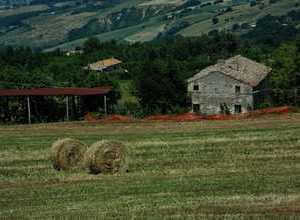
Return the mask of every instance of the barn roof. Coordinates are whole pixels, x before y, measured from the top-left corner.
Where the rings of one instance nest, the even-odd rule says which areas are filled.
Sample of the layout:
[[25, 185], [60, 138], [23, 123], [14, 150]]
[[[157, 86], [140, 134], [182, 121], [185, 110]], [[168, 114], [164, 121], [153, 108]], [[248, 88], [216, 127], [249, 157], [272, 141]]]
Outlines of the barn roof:
[[188, 83], [203, 77], [213, 72], [220, 72], [233, 78], [248, 84], [254, 87], [258, 85], [271, 71], [271, 68], [239, 55], [226, 60], [221, 61], [214, 65], [208, 67], [204, 69], [192, 77], [188, 79]]
[[112, 88], [107, 86], [107, 87], [86, 88], [41, 88], [21, 89], [0, 89], [0, 96], [48, 96], [67, 95], [74, 95], [78, 96], [93, 95], [104, 95], [109, 93], [112, 89]]
[[91, 64], [89, 64], [84, 68], [87, 69], [93, 70], [97, 71], [100, 71], [109, 67], [120, 64], [123, 62], [115, 58], [110, 58], [108, 59], [101, 60]]

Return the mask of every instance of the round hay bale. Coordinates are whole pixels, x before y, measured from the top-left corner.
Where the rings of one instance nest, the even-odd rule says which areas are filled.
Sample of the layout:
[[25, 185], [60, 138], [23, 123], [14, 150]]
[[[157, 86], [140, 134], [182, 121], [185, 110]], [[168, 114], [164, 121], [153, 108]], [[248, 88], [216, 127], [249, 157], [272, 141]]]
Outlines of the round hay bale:
[[79, 141], [74, 139], [68, 138], [64, 138], [66, 139], [60, 139], [54, 142], [51, 147], [50, 154], [50, 158], [52, 162], [54, 169], [59, 170], [65, 170], [83, 167], [83, 162], [84, 154], [87, 150], [87, 146]]
[[128, 172], [127, 149], [125, 145], [119, 142], [111, 141], [100, 141], [95, 143], [87, 150], [85, 154], [84, 161], [86, 167], [90, 173], [95, 174], [103, 173], [104, 174], [110, 173], [111, 174]]

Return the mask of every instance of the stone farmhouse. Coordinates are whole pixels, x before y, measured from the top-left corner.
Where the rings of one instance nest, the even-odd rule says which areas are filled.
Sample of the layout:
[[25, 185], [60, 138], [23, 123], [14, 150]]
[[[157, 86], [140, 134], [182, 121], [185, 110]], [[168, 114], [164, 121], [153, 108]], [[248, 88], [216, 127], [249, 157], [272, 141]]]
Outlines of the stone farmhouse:
[[256, 106], [254, 94], [265, 86], [266, 78], [271, 71], [271, 68], [251, 60], [240, 55], [228, 59], [220, 61], [217, 64], [210, 66], [188, 79], [188, 93], [191, 99], [192, 109], [193, 112], [197, 112], [203, 114], [213, 114], [228, 113], [232, 114], [237, 113], [243, 113], [253, 109]]

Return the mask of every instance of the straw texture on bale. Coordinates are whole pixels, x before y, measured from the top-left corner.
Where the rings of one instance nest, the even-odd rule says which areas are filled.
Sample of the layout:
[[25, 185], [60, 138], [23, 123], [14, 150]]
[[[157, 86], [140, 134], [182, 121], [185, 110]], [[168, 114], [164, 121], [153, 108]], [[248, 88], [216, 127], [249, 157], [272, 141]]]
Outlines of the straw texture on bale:
[[89, 172], [93, 174], [97, 174], [101, 173], [106, 174], [111, 174], [128, 172], [127, 149], [125, 145], [119, 142], [111, 141], [100, 141], [95, 143], [86, 151], [84, 159], [84, 163]]
[[87, 146], [79, 141], [74, 139], [68, 138], [64, 138], [66, 139], [60, 139], [54, 142], [51, 147], [50, 158], [52, 162], [54, 169], [59, 170], [63, 170], [74, 169], [78, 168], [83, 167], [83, 162], [84, 154], [87, 150]]

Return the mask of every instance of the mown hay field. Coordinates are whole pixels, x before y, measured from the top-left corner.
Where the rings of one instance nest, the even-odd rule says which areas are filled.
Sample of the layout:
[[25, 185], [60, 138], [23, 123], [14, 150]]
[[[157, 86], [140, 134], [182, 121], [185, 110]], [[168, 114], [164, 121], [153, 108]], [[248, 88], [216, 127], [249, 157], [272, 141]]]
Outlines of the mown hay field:
[[[65, 123], [32, 125], [0, 126], [0, 219], [56, 219], [86, 219], [90, 218], [105, 219], [250, 219], [300, 219], [300, 113], [283, 116], [276, 116], [252, 120], [187, 122], [183, 123], [173, 122], [152, 122], [100, 124], [94, 123]], [[57, 171], [53, 169], [49, 157], [49, 150], [53, 141], [65, 137], [76, 138], [89, 145], [101, 139], [124, 141], [130, 154], [129, 172], [115, 175], [91, 175], [83, 170]]]

